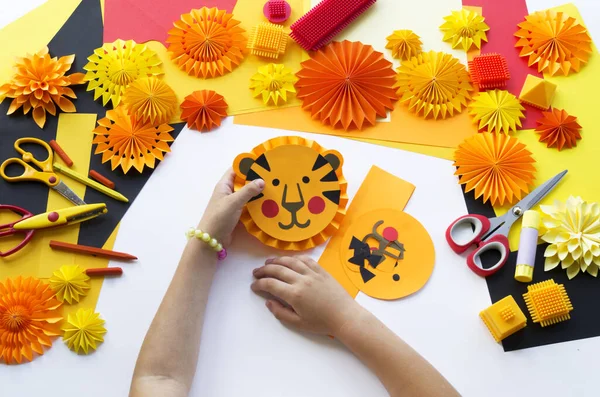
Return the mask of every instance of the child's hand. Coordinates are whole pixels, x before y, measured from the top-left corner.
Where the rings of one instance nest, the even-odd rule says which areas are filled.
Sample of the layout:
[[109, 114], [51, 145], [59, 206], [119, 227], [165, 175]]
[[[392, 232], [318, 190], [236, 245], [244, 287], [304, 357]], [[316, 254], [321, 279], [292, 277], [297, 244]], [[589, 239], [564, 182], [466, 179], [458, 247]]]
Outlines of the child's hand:
[[266, 260], [265, 266], [256, 269], [252, 272], [257, 279], [251, 286], [253, 291], [267, 293], [289, 304], [291, 308], [286, 306], [274, 299], [267, 300], [266, 305], [276, 318], [285, 323], [305, 331], [320, 334], [336, 336], [339, 331], [348, 321], [353, 319], [362, 309], [332, 276], [317, 263], [308, 257], [284, 257]]

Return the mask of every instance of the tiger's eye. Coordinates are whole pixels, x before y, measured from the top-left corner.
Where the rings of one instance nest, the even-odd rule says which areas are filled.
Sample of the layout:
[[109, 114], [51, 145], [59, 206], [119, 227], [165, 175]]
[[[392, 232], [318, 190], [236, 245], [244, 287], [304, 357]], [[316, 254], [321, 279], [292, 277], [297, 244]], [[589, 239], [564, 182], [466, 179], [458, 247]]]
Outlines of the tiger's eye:
[[280, 183], [279, 179], [275, 179], [272, 181], [273, 185], [274, 186], [278, 186]]
[[310, 182], [310, 178], [308, 176], [304, 176], [302, 179], [302, 181], [306, 184], [308, 184]]

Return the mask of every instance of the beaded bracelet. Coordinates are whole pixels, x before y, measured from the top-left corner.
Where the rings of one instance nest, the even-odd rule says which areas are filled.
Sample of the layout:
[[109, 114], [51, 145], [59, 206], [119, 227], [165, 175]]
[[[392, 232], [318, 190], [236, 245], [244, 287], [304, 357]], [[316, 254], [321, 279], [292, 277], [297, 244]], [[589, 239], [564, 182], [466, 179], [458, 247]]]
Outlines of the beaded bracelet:
[[225, 248], [214, 238], [213, 238], [207, 233], [199, 229], [196, 229], [192, 227], [186, 233], [186, 237], [190, 238], [194, 237], [208, 244], [213, 250], [217, 252], [217, 256], [218, 260], [222, 260], [226, 258], [227, 252]]

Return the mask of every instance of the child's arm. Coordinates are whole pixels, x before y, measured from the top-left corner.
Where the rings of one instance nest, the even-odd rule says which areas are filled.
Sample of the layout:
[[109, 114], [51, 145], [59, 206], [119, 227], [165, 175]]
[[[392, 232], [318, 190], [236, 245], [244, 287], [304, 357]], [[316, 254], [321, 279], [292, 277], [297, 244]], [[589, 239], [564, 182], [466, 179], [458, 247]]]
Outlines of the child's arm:
[[[130, 392], [130, 396], [187, 396], [195, 373], [200, 345], [200, 338], [208, 295], [217, 264], [217, 253], [207, 244], [193, 237], [186, 246], [172, 281], [144, 340], [135, 368]], [[233, 193], [233, 172], [229, 171], [217, 185], [198, 227], [207, 232], [227, 247], [231, 241], [231, 233], [239, 220], [243, 206], [253, 197], [261, 192], [264, 187], [263, 180], [257, 180], [247, 185], [237, 193]]]
[[276, 300], [270, 299], [265, 302], [270, 311], [281, 321], [305, 331], [333, 336], [345, 345], [375, 373], [392, 396], [459, 396], [453, 387], [423, 358], [375, 317], [356, 303], [336, 281], [318, 264], [308, 257], [284, 257], [267, 260], [264, 266], [255, 270], [254, 275], [257, 279], [252, 285], [252, 291], [268, 293], [288, 303], [292, 308], [285, 306]]

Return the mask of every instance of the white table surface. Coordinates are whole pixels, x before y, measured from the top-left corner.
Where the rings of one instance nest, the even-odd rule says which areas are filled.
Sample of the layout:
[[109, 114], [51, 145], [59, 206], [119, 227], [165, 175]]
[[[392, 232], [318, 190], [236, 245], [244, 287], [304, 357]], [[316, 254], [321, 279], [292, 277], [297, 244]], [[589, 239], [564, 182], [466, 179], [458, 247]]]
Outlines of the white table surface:
[[[478, 316], [479, 311], [491, 303], [485, 282], [467, 269], [463, 259], [448, 248], [443, 236], [446, 225], [467, 211], [449, 161], [333, 137], [298, 133], [344, 154], [344, 173], [349, 182], [349, 195], [353, 196], [371, 165], [375, 164], [416, 185], [416, 191], [405, 210], [424, 224], [434, 241], [437, 259], [433, 276], [421, 292], [404, 299], [390, 302], [376, 300], [359, 293], [357, 299], [436, 366], [464, 396], [544, 395], [549, 396], [597, 396], [594, 375], [600, 353], [600, 339], [594, 338], [506, 353], [493, 340]], [[23, 396], [45, 395], [76, 396], [119, 396], [127, 394], [132, 373], [142, 340], [171, 278], [184, 245], [183, 231], [199, 219], [215, 183], [237, 154], [248, 150], [265, 140], [288, 132], [234, 125], [230, 117], [216, 132], [202, 134], [184, 129], [166, 157], [123, 218], [115, 249], [135, 253], [140, 261], [130, 266], [122, 277], [105, 281], [97, 308], [107, 323], [106, 339], [96, 352], [88, 356], [75, 355], [58, 339], [44, 355], [27, 364], [15, 366], [0, 366], [0, 395]], [[264, 300], [250, 292], [251, 270], [274, 252], [260, 245], [240, 227], [227, 260], [219, 268], [211, 292], [202, 339], [202, 346], [192, 395], [213, 397], [260, 396], [345, 396], [387, 396], [378, 379], [336, 341], [297, 333], [279, 324], [264, 307]], [[428, 48], [448, 51], [437, 31], [440, 17], [461, 6], [460, 0], [430, 0], [411, 3], [410, 10], [398, 0], [379, 0], [377, 31], [367, 35], [362, 28], [352, 29], [345, 37], [370, 42], [366, 37], [375, 37], [379, 41], [393, 28], [418, 27]], [[0, 27], [26, 13], [44, 0], [0, 3]], [[593, 38], [600, 39], [600, 25], [592, 23], [600, 16], [600, 2], [594, 0], [574, 1], [587, 21]], [[530, 12], [562, 4], [557, 0], [529, 0]], [[317, 259], [324, 247], [320, 247], [309, 253]], [[428, 20], [428, 26], [413, 26]]]

